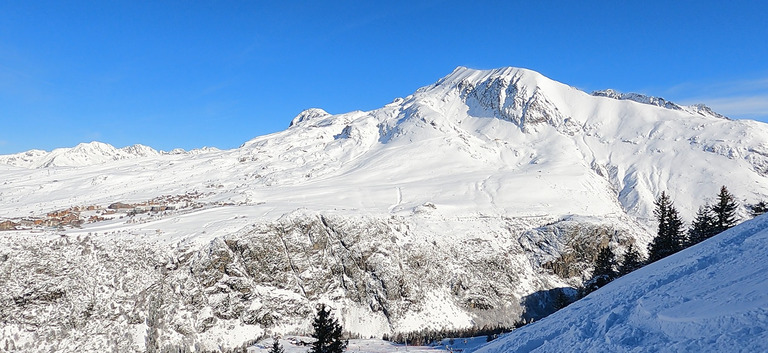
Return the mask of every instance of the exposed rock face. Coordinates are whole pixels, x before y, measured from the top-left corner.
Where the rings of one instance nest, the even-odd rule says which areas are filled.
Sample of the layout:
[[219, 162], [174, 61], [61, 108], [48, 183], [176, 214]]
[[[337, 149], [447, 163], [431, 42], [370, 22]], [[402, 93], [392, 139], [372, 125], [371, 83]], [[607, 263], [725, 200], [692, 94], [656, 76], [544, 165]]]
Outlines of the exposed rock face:
[[665, 100], [664, 98], [651, 96], [635, 93], [622, 93], [611, 89], [596, 91], [591, 94], [600, 97], [606, 97], [621, 100], [630, 100], [635, 102], [657, 106], [675, 110], [682, 110], [682, 107], [672, 102]]
[[483, 108], [485, 112], [473, 110], [469, 113], [476, 116], [486, 116], [489, 112], [494, 117], [513, 122], [524, 131], [529, 131], [537, 125], [544, 124], [552, 125], [560, 130], [573, 134], [570, 130], [579, 129], [572, 121], [563, 115], [553, 103], [548, 100], [546, 96], [542, 94], [538, 87], [528, 87], [520, 82], [522, 73], [510, 76], [501, 76], [482, 82], [477, 87], [472, 80], [462, 81], [456, 84], [468, 106]]
[[[443, 221], [438, 217], [345, 217], [300, 211], [278, 221], [250, 226], [230, 236], [215, 239], [199, 250], [167, 249], [141, 242], [61, 238], [4, 245], [4, 261], [0, 263], [0, 286], [9, 289], [2, 293], [0, 315], [4, 328], [0, 337], [22, 350], [93, 351], [114, 347], [122, 352], [143, 351], [146, 336], [155, 328], [160, 346], [234, 347], [271, 332], [307, 332], [316, 302], [330, 302], [341, 315], [345, 330], [364, 335], [376, 335], [427, 328], [437, 329], [500, 324], [511, 325], [526, 312], [524, 299], [532, 293], [579, 282], [580, 271], [571, 279], [561, 278], [535, 264], [554, 261], [567, 251], [569, 235], [600, 232], [605, 242], [620, 243], [634, 231], [629, 228], [619, 229], [568, 220], [547, 225], [548, 219], [529, 220], [497, 219], [472, 222], [477, 231], [466, 235], [429, 233], [435, 223]], [[538, 223], [543, 226], [532, 231], [523, 230]], [[570, 266], [586, 266], [583, 262], [573, 261]]]

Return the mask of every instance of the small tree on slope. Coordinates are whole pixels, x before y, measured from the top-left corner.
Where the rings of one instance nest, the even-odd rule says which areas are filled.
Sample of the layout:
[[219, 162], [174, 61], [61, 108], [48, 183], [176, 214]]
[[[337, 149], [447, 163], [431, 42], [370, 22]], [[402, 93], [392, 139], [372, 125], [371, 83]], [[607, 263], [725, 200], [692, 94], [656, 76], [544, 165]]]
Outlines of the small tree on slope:
[[616, 278], [617, 273], [616, 270], [616, 261], [615, 256], [608, 246], [601, 248], [595, 261], [592, 277], [586, 282], [579, 295], [581, 297], [585, 296], [590, 293], [609, 283]]
[[339, 353], [343, 352], [347, 345], [348, 341], [342, 341], [342, 327], [334, 317], [330, 314], [330, 309], [323, 304], [319, 304], [313, 324], [314, 331], [312, 337], [316, 339], [308, 353]]
[[614, 253], [607, 246], [602, 248], [598, 254], [595, 264], [595, 269], [593, 275], [597, 285], [601, 287], [613, 280], [616, 277], [617, 273], [615, 269], [617, 262]]
[[682, 250], [685, 243], [685, 240], [682, 231], [683, 223], [677, 211], [668, 195], [663, 191], [661, 195], [655, 202], [656, 208], [654, 212], [658, 222], [658, 227], [657, 236], [654, 238], [649, 247], [649, 262], [654, 262]]
[[728, 229], [735, 225], [738, 221], [736, 214], [736, 210], [738, 206], [733, 195], [729, 192], [725, 186], [722, 186], [720, 192], [717, 197], [716, 203], [711, 207], [714, 217], [715, 234], [719, 233]]
[[619, 268], [619, 275], [622, 276], [627, 274], [641, 267], [642, 266], [642, 262], [640, 254], [634, 246], [635, 245], [630, 243], [624, 255], [623, 260]]
[[280, 344], [276, 336], [273, 341], [273, 344], [268, 353], [284, 353], [284, 349], [283, 348]]
[[705, 205], [700, 207], [694, 220], [688, 232], [688, 246], [691, 246], [709, 238], [716, 234], [715, 223], [715, 219], [712, 213], [710, 205]]
[[768, 212], [768, 204], [764, 201], [762, 200], [757, 203], [749, 206], [751, 213], [752, 217], [756, 217]]

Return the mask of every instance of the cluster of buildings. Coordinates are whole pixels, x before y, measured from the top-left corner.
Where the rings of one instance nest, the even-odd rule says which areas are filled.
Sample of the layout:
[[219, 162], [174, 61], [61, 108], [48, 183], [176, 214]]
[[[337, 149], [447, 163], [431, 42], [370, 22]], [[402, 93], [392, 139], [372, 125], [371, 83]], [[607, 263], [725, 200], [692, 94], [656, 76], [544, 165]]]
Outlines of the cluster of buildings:
[[0, 221], [0, 231], [32, 229], [55, 227], [79, 227], [87, 223], [93, 223], [127, 215], [130, 216], [145, 213], [157, 213], [176, 210], [178, 208], [196, 208], [204, 206], [196, 200], [202, 195], [196, 192], [179, 195], [158, 197], [152, 200], [139, 203], [132, 203], [115, 202], [106, 207], [93, 205], [87, 206], [76, 206], [62, 210], [52, 211], [41, 217], [30, 217], [19, 219], [9, 219]]

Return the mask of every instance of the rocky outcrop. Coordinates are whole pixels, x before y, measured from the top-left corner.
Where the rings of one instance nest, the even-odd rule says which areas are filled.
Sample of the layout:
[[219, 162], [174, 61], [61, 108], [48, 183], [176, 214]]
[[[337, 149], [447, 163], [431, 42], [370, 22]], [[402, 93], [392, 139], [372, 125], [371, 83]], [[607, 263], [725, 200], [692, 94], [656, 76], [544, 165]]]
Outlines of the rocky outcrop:
[[[4, 327], [0, 340], [12, 341], [14, 346], [29, 350], [73, 351], [76, 340], [86, 352], [115, 347], [121, 352], [142, 351], [147, 334], [160, 345], [233, 347], [273, 332], [307, 332], [316, 302], [328, 303], [338, 312], [347, 331], [367, 336], [426, 329], [455, 328], [500, 324], [511, 326], [525, 314], [532, 294], [567, 285], [575, 285], [584, 273], [573, 269], [584, 269], [592, 253], [569, 259], [569, 272], [554, 271], [574, 276], [568, 278], [558, 277], [538, 263], [563, 263], [575, 234], [617, 246], [631, 234], [631, 228], [555, 220], [476, 219], [468, 221], [485, 235], [440, 234], [425, 232], [442, 219], [434, 217], [343, 217], [321, 213], [297, 212], [274, 222], [253, 225], [229, 236], [216, 238], [200, 249], [179, 247], [171, 250], [141, 241], [112, 241], [104, 239], [59, 237], [12, 244], [4, 237], [4, 261], [0, 263], [0, 286], [8, 289], [1, 294], [0, 317]], [[544, 223], [533, 230], [524, 230], [537, 223]]]

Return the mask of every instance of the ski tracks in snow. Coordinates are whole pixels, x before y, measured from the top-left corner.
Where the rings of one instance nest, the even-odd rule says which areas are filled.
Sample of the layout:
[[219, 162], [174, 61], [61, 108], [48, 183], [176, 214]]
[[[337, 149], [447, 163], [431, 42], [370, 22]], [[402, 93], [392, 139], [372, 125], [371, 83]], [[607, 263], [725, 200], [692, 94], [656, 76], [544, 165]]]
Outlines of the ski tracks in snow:
[[401, 187], [396, 187], [396, 203], [392, 205], [388, 208], [388, 213], [392, 213], [402, 204], [403, 200], [402, 195], [402, 191]]

